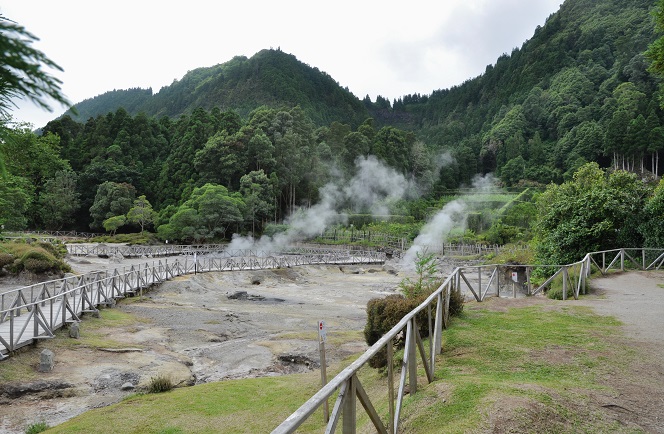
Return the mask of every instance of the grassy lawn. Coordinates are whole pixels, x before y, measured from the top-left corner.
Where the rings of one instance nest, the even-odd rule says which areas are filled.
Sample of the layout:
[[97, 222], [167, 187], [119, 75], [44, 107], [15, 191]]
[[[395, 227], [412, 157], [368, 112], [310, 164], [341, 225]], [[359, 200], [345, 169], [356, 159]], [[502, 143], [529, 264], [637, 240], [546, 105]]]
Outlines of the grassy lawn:
[[[404, 401], [401, 432], [425, 433], [432, 432], [458, 433], [481, 432], [492, 427], [504, 427], [503, 432], [636, 432], [620, 426], [597, 407], [589, 404], [589, 394], [607, 389], [600, 381], [610, 364], [612, 372], [625, 372], [635, 356], [631, 350], [616, 343], [620, 323], [614, 319], [593, 314], [590, 309], [563, 302], [546, 300], [522, 307], [493, 306], [492, 299], [483, 304], [468, 304], [462, 316], [454, 320], [451, 328], [444, 333], [444, 351], [435, 368], [436, 382], [425, 385], [424, 370], [420, 369], [421, 382], [417, 394], [407, 396]], [[48, 431], [67, 433], [241, 433], [269, 432], [316, 392], [319, 386], [318, 371], [305, 374], [226, 381], [173, 390], [165, 393], [136, 395], [115, 405], [88, 412]], [[358, 377], [383, 418], [387, 420], [386, 377], [384, 372], [365, 367]], [[300, 432], [323, 432], [322, 413], [319, 409], [302, 428]], [[374, 432], [358, 402], [359, 432]], [[333, 375], [341, 366], [327, 370]]]

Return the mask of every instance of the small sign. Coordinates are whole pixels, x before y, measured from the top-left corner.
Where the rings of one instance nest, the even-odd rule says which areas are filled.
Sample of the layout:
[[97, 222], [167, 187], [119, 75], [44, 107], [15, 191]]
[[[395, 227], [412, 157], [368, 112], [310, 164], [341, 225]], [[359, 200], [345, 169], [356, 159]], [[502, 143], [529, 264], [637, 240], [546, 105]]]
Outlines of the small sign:
[[326, 340], [326, 328], [323, 321], [321, 320], [322, 321], [318, 321], [318, 325], [319, 339], [320, 341], [325, 342]]
[[518, 273], [516, 272], [512, 272], [511, 275], [512, 275], [512, 279], [513, 281], [518, 283]]

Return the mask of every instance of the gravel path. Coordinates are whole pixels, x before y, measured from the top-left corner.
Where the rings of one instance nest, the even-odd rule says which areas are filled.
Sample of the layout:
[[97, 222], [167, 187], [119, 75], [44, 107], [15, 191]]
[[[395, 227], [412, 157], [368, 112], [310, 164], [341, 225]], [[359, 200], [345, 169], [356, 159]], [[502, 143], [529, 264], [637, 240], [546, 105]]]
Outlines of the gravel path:
[[653, 354], [657, 355], [661, 361], [660, 365], [664, 367], [664, 273], [658, 272], [629, 272], [593, 280], [592, 285], [598, 294], [581, 302], [592, 307], [598, 314], [615, 316], [623, 323], [626, 334], [637, 343], [647, 344]]
[[616, 371], [615, 375], [605, 378], [604, 382], [613, 389], [612, 396], [601, 406], [615, 413], [616, 420], [625, 425], [637, 426], [649, 433], [664, 433], [664, 272], [629, 272], [592, 280], [593, 294], [573, 303], [578, 303], [592, 307], [597, 314], [614, 316], [622, 322], [625, 335], [616, 337], [619, 344], [625, 344], [634, 349], [634, 359], [626, 372]]

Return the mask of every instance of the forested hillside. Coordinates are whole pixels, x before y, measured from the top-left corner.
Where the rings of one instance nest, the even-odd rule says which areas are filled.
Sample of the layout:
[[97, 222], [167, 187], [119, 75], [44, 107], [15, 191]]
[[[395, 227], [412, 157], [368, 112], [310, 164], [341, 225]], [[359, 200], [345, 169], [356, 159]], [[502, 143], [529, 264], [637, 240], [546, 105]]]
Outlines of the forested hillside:
[[[364, 186], [377, 179], [384, 185], [379, 195], [381, 212], [424, 218], [442, 192], [470, 184], [476, 174], [496, 173], [504, 186], [542, 186], [571, 179], [573, 173], [586, 162], [634, 172], [646, 180], [662, 173], [658, 156], [664, 148], [664, 114], [660, 107], [658, 79], [647, 71], [649, 63], [643, 52], [656, 39], [653, 17], [654, 0], [568, 0], [521, 47], [503, 55], [481, 75], [451, 89], [437, 90], [428, 95], [406, 95], [391, 102], [382, 97], [358, 99], [330, 76], [279, 50], [263, 50], [250, 58], [238, 57], [214, 67], [196, 69], [155, 94], [151, 89], [115, 90], [77, 104], [78, 117], [66, 115], [49, 123], [38, 136], [27, 129], [15, 129], [15, 138], [3, 149], [8, 173], [1, 192], [17, 205], [0, 214], [8, 228], [41, 227], [104, 230], [112, 232], [124, 226], [159, 228], [172, 239], [199, 241], [228, 236], [228, 231], [260, 232], [267, 222], [280, 222], [300, 207], [309, 207], [336, 193], [336, 204], [351, 213], [376, 213], [357, 190], [350, 192], [353, 178], [368, 167], [378, 171], [359, 179]], [[129, 211], [137, 207], [157, 212], [152, 221], [127, 221]], [[320, 189], [332, 182], [337, 190]], [[399, 188], [382, 180], [399, 181]]]
[[342, 88], [328, 74], [300, 62], [294, 55], [285, 53], [278, 49], [261, 50], [250, 58], [238, 56], [227, 62], [211, 67], [202, 67], [189, 72], [183, 77], [153, 94], [151, 89], [114, 90], [75, 105], [78, 114], [68, 113], [74, 120], [81, 121], [123, 108], [130, 114], [135, 115], [142, 112], [150, 116], [176, 118], [183, 114], [191, 114], [195, 108], [232, 110], [244, 117], [252, 110], [264, 105], [275, 108], [300, 106], [316, 124], [322, 125], [337, 121], [357, 126], [368, 117], [368, 112], [362, 103], [346, 89]]
[[641, 171], [657, 171], [658, 153], [664, 149], [664, 140], [661, 127], [663, 119], [657, 88], [657, 79], [647, 72], [648, 63], [643, 54], [655, 37], [651, 12], [655, 5], [653, 0], [566, 0], [558, 12], [549, 17], [545, 25], [536, 29], [532, 38], [508, 54], [503, 55], [480, 76], [450, 89], [435, 91], [430, 96], [408, 95], [393, 103], [393, 112], [405, 113], [409, 122], [424, 141], [432, 146], [453, 148], [464, 169], [484, 173], [496, 171], [509, 186], [523, 180], [542, 183], [559, 182], [587, 161], [599, 161], [602, 165]]

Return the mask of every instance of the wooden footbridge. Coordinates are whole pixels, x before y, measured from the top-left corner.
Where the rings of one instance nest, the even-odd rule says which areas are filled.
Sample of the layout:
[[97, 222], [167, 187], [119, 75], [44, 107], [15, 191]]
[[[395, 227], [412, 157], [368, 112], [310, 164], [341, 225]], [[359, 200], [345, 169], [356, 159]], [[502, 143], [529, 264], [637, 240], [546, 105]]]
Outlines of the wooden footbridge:
[[53, 339], [55, 331], [66, 324], [80, 320], [83, 313], [96, 312], [99, 306], [115, 304], [115, 300], [139, 293], [151, 286], [179, 276], [201, 272], [213, 272], [286, 268], [295, 266], [329, 264], [361, 264], [384, 263], [385, 253], [374, 251], [354, 251], [345, 249], [327, 249], [323, 250], [294, 248], [279, 253], [247, 250], [224, 251], [217, 247], [208, 246], [201, 250], [189, 247], [140, 248], [124, 246], [124, 250], [115, 247], [89, 246], [68, 246], [72, 255], [88, 255], [159, 256], [174, 254], [181, 255], [170, 259], [165, 258], [145, 264], [63, 278], [13, 290], [0, 295], [0, 360], [22, 347], [41, 339]]

